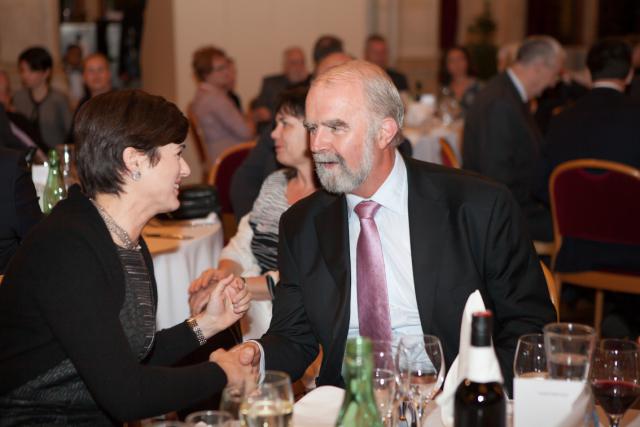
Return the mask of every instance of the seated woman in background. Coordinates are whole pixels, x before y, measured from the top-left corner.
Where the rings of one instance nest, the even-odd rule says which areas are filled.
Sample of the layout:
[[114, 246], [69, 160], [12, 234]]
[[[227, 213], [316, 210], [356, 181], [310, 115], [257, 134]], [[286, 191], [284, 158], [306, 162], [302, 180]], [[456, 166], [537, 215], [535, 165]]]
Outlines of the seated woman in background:
[[443, 92], [447, 92], [457, 100], [461, 108], [463, 113], [469, 108], [481, 87], [480, 83], [474, 76], [475, 74], [471, 65], [469, 54], [465, 47], [455, 46], [446, 50], [443, 56], [440, 68], [440, 81]]
[[253, 301], [247, 314], [242, 321], [242, 331], [245, 339], [261, 337], [268, 328], [271, 318], [271, 302], [274, 286], [278, 282], [277, 261], [278, 233], [280, 216], [293, 204], [316, 191], [317, 184], [308, 143], [308, 135], [303, 123], [305, 112], [305, 101], [308, 87], [296, 87], [282, 92], [276, 116], [276, 126], [271, 135], [275, 142], [275, 149], [278, 162], [286, 167], [273, 173], [267, 177], [253, 206], [252, 211], [241, 219], [237, 233], [223, 250], [217, 268], [207, 270], [190, 285], [190, 302], [192, 313], [199, 313], [206, 305], [212, 290], [222, 278], [232, 274], [245, 280], [249, 288]]
[[151, 257], [141, 234], [142, 228], [153, 215], [177, 209], [179, 181], [191, 173], [182, 156], [189, 122], [174, 104], [136, 89], [104, 94], [89, 100], [78, 113], [75, 130], [78, 175], [82, 188], [76, 185], [70, 188], [68, 199], [61, 201], [53, 210], [24, 240], [8, 269], [0, 290], [0, 425], [107, 425], [164, 414], [196, 403], [223, 389], [226, 384], [239, 385], [257, 374], [222, 349], [213, 352], [208, 362], [181, 368], [168, 367], [204, 343], [207, 339], [237, 321], [248, 309], [250, 296], [242, 282], [230, 276], [223, 279], [210, 297], [205, 311], [167, 330], [156, 331], [155, 320], [157, 295]]

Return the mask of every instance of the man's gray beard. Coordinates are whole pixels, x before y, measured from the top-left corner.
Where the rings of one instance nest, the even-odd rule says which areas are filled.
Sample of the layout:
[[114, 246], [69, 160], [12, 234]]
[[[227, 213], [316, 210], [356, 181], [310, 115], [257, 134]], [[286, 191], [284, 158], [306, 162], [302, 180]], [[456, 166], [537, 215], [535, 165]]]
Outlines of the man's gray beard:
[[[349, 169], [343, 157], [336, 153], [317, 153], [313, 154], [317, 175], [323, 188], [327, 191], [333, 193], [351, 193], [361, 185], [369, 175], [371, 171], [373, 163], [373, 140], [368, 140], [364, 147], [360, 167], [355, 170]], [[325, 169], [321, 162], [337, 162], [332, 171]]]

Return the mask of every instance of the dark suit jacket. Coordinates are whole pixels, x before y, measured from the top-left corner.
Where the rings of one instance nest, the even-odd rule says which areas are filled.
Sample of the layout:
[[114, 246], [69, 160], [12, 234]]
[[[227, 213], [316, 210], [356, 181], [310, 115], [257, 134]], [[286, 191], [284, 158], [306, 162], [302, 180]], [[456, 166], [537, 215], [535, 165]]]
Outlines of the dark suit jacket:
[[[513, 359], [517, 338], [522, 334], [540, 331], [543, 325], [556, 319], [535, 251], [523, 228], [521, 215], [515, 202], [505, 187], [465, 172], [407, 159], [408, 203], [413, 273], [418, 308], [423, 332], [441, 338], [447, 366], [451, 364], [458, 351], [461, 316], [469, 294], [479, 288], [487, 307], [495, 313], [494, 341], [508, 389], [511, 385]], [[350, 261], [346, 197], [319, 191], [294, 205], [283, 215], [280, 224], [279, 257], [280, 284], [276, 289], [270, 328], [262, 339], [267, 369], [284, 370], [297, 379], [316, 356], [321, 343], [324, 353], [318, 384], [342, 385], [341, 370], [350, 316]]]
[[405, 75], [391, 68], [387, 68], [386, 71], [389, 76], [396, 87], [398, 91], [408, 91], [409, 87], [407, 79]]
[[269, 109], [274, 116], [278, 101], [278, 97], [280, 93], [291, 85], [291, 83], [284, 74], [277, 74], [279, 75], [266, 76], [263, 80], [261, 89], [256, 102], [256, 107], [265, 107]]
[[[627, 164], [640, 169], [640, 102], [611, 88], [595, 88], [578, 100], [574, 106], [562, 112], [551, 121], [540, 161], [538, 165], [535, 190], [537, 197], [549, 204], [548, 182], [553, 169], [561, 163], [578, 158], [593, 158], [613, 161]], [[627, 268], [640, 269], [640, 248], [623, 245], [607, 245], [600, 243], [565, 239], [557, 260], [557, 268], [562, 271], [574, 271], [596, 268]]]
[[504, 184], [510, 189], [525, 215], [533, 238], [541, 240], [550, 240], [552, 235], [550, 215], [547, 209], [533, 197], [532, 191], [535, 167], [542, 139], [536, 124], [525, 103], [523, 103], [515, 86], [507, 74], [503, 73], [494, 78], [480, 91], [465, 118], [463, 154], [463, 168], [477, 172]]
[[33, 225], [39, 221], [42, 216], [34, 186], [27, 168], [23, 153], [0, 147], [0, 274], [3, 274], [12, 256], [16, 252], [21, 241]]

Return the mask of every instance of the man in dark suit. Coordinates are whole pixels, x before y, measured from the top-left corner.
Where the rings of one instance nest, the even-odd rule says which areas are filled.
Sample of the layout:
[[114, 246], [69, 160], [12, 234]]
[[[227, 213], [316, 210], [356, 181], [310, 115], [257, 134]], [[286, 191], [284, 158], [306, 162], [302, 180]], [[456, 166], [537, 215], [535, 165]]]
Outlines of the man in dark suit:
[[365, 45], [365, 50], [364, 59], [377, 65], [385, 70], [396, 87], [399, 92], [409, 92], [409, 87], [406, 76], [392, 68], [388, 67], [388, 49], [386, 39], [378, 34], [372, 34], [367, 39]]
[[283, 54], [283, 70], [281, 74], [264, 77], [261, 89], [255, 104], [256, 109], [255, 114], [258, 122], [270, 122], [275, 115], [279, 96], [282, 91], [294, 85], [302, 82], [306, 80], [309, 74], [306, 65], [304, 53], [301, 48], [296, 46], [286, 49]]
[[404, 158], [395, 149], [401, 138], [403, 107], [400, 95], [382, 69], [365, 61], [352, 61], [321, 74], [313, 83], [307, 98], [306, 126], [310, 133], [310, 146], [323, 189], [290, 208], [281, 218], [279, 242], [280, 284], [276, 287], [271, 326], [261, 341], [244, 343], [240, 348], [252, 347], [255, 353], [254, 363], [263, 363], [267, 369], [284, 370], [297, 379], [314, 359], [321, 343], [324, 354], [317, 384], [344, 385], [340, 374], [347, 336], [363, 335], [376, 339], [387, 339], [393, 334], [435, 334], [441, 339], [447, 365], [451, 364], [458, 350], [461, 317], [468, 296], [478, 288], [487, 307], [495, 313], [494, 343], [509, 390], [511, 386], [513, 356], [518, 336], [535, 331], [556, 318], [536, 255], [524, 228], [518, 207], [506, 188], [476, 175]]
[[539, 130], [529, 110], [528, 101], [540, 95], [545, 88], [555, 85], [564, 56], [561, 46], [553, 38], [542, 36], [527, 38], [520, 47], [514, 65], [495, 77], [479, 92], [473, 105], [468, 112], [465, 119], [463, 161], [463, 168], [477, 172], [504, 184], [510, 189], [525, 215], [531, 235], [536, 240], [552, 240], [552, 231], [550, 214], [547, 208], [533, 197], [532, 193], [535, 165], [538, 158], [542, 138]]
[[42, 216], [35, 190], [31, 177], [27, 170], [23, 153], [0, 147], [0, 274], [3, 274], [11, 258], [16, 251], [20, 242], [25, 236], [30, 228], [38, 222]]
[[[574, 105], [552, 119], [538, 168], [536, 182], [536, 195], [549, 204], [548, 182], [553, 169], [561, 163], [578, 158], [592, 158], [623, 163], [640, 169], [640, 103], [623, 93], [632, 78], [631, 57], [631, 48], [626, 42], [616, 39], [605, 39], [591, 46], [587, 58], [587, 63], [593, 82], [592, 90]], [[640, 264], [640, 249], [624, 245], [613, 245], [565, 238], [557, 259], [556, 268], [562, 271], [575, 271], [602, 268], [637, 268]]]

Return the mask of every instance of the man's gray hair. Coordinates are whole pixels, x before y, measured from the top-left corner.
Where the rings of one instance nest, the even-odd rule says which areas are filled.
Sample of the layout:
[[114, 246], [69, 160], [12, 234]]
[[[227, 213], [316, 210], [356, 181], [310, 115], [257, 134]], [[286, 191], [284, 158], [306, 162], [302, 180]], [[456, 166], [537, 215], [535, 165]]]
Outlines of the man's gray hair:
[[537, 36], [531, 36], [524, 40], [517, 51], [516, 58], [516, 62], [527, 65], [537, 61], [542, 60], [548, 65], [553, 65], [558, 61], [565, 52], [559, 42], [552, 37], [548, 36], [539, 35]]
[[403, 124], [404, 114], [403, 102], [397, 89], [385, 71], [376, 65], [363, 60], [352, 60], [344, 64], [334, 67], [319, 75], [312, 83], [312, 87], [324, 84], [330, 85], [339, 82], [352, 82], [357, 81], [362, 83], [366, 105], [376, 122], [373, 130], [377, 131], [381, 121], [388, 117], [395, 120], [399, 129], [392, 142], [396, 145], [401, 143], [403, 138], [400, 130]]

